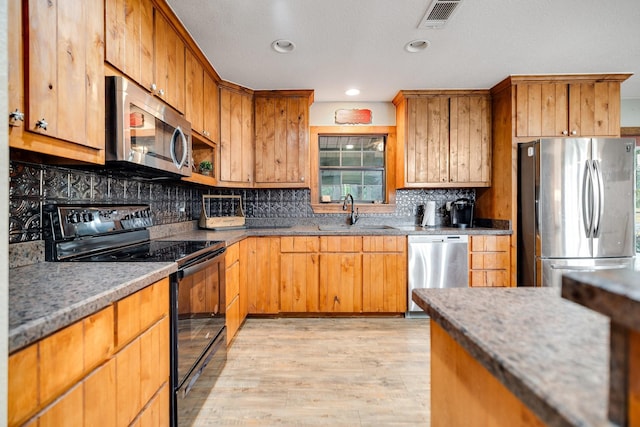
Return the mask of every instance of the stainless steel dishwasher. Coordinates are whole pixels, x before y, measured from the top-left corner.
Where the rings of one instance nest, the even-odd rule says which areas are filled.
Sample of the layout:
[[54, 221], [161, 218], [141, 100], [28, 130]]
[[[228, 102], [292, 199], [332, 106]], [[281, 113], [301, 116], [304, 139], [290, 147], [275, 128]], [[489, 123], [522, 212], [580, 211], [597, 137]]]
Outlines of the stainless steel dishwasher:
[[418, 288], [443, 288], [468, 287], [468, 235], [408, 235], [408, 309], [406, 315], [408, 317], [419, 315], [424, 317], [424, 312], [412, 299], [412, 290]]

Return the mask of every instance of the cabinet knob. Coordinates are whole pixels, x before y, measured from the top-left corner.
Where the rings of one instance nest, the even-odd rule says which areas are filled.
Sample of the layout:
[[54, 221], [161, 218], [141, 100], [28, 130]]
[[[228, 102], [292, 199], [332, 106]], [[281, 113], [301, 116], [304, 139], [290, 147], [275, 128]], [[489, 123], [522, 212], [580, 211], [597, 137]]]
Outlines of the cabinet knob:
[[568, 131], [567, 130], [563, 130], [562, 133], [562, 135], [566, 135], [564, 136], [568, 135]]
[[571, 135], [577, 135], [577, 131], [576, 130], [572, 130], [571, 133]]
[[300, 179], [301, 182], [304, 182], [305, 181], [305, 177], [303, 176], [301, 176]]
[[154, 83], [152, 83], [150, 87], [151, 90], [155, 92], [157, 89], [157, 85]]
[[165, 89], [160, 89], [159, 88], [158, 93], [160, 96], [164, 96], [165, 91], [163, 90]]
[[24, 120], [24, 113], [16, 109], [16, 110], [10, 113], [9, 116], [10, 122], [9, 120], [9, 125], [12, 126], [20, 126], [17, 122], [21, 121], [22, 123]]
[[43, 118], [36, 122], [35, 127], [38, 128], [45, 130], [47, 130], [48, 124], [48, 122]]

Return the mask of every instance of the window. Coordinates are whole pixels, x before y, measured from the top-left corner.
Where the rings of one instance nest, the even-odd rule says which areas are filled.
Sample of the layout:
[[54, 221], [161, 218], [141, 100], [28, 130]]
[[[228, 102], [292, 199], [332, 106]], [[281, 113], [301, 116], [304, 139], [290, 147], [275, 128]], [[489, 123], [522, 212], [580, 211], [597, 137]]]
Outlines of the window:
[[395, 212], [397, 139], [395, 126], [311, 126], [309, 143], [311, 163], [311, 171], [310, 176], [311, 206], [314, 213], [345, 213], [342, 209], [342, 198], [348, 193], [352, 194], [360, 213], [391, 213]]
[[385, 135], [319, 135], [318, 141], [319, 147], [319, 153], [320, 193], [323, 201], [340, 202], [347, 193], [351, 194], [357, 203], [381, 203], [385, 201]]

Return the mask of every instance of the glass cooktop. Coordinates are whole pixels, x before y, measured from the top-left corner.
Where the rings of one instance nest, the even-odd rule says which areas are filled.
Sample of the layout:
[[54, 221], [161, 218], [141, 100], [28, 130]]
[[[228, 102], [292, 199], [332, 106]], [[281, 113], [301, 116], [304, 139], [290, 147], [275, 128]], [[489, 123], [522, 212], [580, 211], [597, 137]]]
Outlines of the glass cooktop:
[[109, 262], [113, 261], [128, 262], [171, 262], [184, 260], [188, 258], [193, 258], [203, 254], [221, 249], [225, 246], [223, 241], [151, 241], [110, 251], [75, 258], [74, 261], [85, 262]]

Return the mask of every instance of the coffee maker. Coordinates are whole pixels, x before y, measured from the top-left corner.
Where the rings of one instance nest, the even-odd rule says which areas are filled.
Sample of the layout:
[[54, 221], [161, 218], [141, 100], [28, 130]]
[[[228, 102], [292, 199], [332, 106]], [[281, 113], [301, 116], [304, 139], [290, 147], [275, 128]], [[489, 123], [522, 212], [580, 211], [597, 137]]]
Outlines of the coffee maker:
[[450, 214], [451, 222], [451, 227], [463, 228], [472, 227], [473, 223], [473, 218], [474, 202], [471, 200], [466, 198], [458, 199], [451, 204]]

